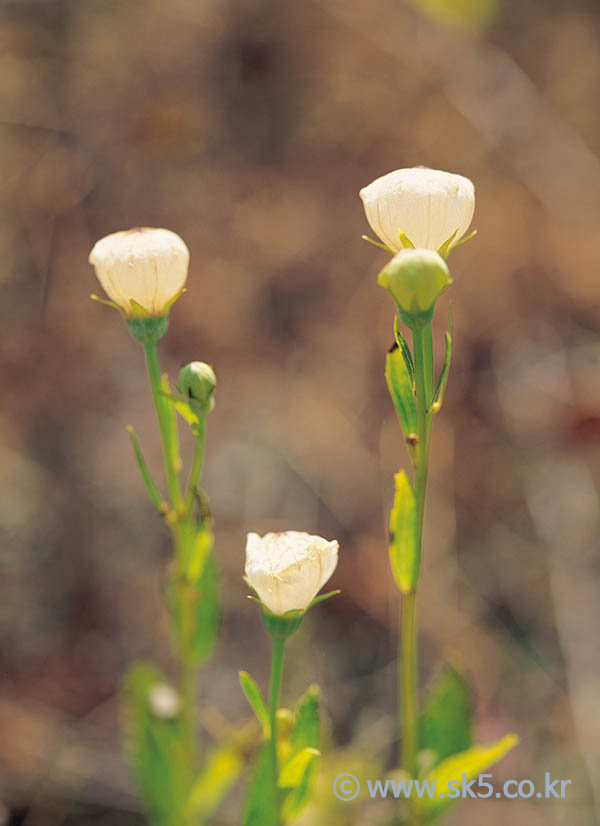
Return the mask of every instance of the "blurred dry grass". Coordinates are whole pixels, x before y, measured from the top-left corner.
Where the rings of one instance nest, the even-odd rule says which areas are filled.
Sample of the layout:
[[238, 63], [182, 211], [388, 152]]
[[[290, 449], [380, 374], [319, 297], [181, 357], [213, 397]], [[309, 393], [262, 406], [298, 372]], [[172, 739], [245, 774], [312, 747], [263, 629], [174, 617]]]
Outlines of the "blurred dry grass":
[[456, 347], [447, 403], [436, 424], [422, 613], [422, 679], [434, 673], [443, 654], [462, 661], [473, 679], [482, 739], [517, 729], [523, 744], [496, 772], [497, 776], [540, 779], [545, 771], [574, 781], [567, 801], [481, 801], [462, 808], [452, 823], [591, 824], [600, 790], [599, 546], [600, 434], [600, 284], [597, 249], [600, 208], [600, 12], [593, 2], [394, 0], [288, 4], [265, 0], [127, 0], [4, 0], [1, 7], [0, 138], [4, 166], [0, 230], [2, 351], [0, 618], [0, 795], [13, 810], [12, 824], [135, 823], [135, 805], [119, 756], [116, 700], [122, 668], [136, 655], [170, 660], [160, 593], [168, 540], [143, 497], [124, 427], [132, 422], [155, 469], [160, 466], [157, 439], [140, 354], [116, 315], [86, 299], [96, 287], [86, 257], [95, 239], [108, 232], [138, 224], [171, 227], [184, 237], [193, 252], [188, 294], [176, 305], [162, 357], [171, 374], [191, 358], [213, 362], [219, 379], [217, 410], [211, 419], [205, 480], [217, 522], [218, 554], [225, 577], [226, 613], [219, 651], [203, 680], [204, 701], [233, 721], [247, 714], [235, 678], [239, 666], [265, 677], [267, 640], [241, 582], [245, 530], [293, 527], [339, 538], [343, 552], [335, 581], [344, 597], [325, 605], [297, 644], [287, 686], [290, 696], [314, 675], [322, 683], [336, 738], [345, 745], [355, 736], [373, 754], [390, 747], [389, 727], [373, 725], [393, 710], [395, 601], [384, 544], [393, 472], [406, 460], [381, 372], [393, 318], [388, 298], [374, 281], [383, 258], [359, 240], [366, 227], [356, 192], [373, 178], [396, 167], [424, 164], [466, 174], [477, 183], [476, 240], [452, 256]]

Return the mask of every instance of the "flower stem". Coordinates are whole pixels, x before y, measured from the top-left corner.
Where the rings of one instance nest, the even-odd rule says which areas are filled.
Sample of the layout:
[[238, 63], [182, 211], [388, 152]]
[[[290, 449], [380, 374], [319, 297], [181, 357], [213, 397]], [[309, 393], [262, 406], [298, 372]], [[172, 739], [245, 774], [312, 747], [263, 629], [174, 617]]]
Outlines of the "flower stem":
[[185, 512], [189, 515], [193, 505], [198, 482], [202, 469], [204, 453], [205, 435], [205, 419], [201, 418], [198, 423], [196, 434], [196, 443], [192, 466], [187, 485], [185, 501]]
[[271, 739], [271, 756], [274, 809], [276, 813], [276, 824], [281, 824], [279, 785], [279, 769], [277, 749], [278, 736], [277, 727], [277, 716], [283, 671], [285, 644], [286, 640], [273, 634], [272, 656], [269, 697], [269, 704]]
[[168, 402], [162, 393], [161, 382], [161, 376], [158, 358], [157, 345], [155, 341], [144, 342], [147, 370], [158, 421], [163, 451], [167, 486], [172, 506], [177, 514], [181, 510], [183, 502], [175, 460], [176, 447], [173, 443], [170, 424], [170, 411], [168, 407]]
[[[399, 663], [400, 671], [399, 681], [400, 695], [399, 699], [401, 727], [401, 765], [412, 777], [416, 776], [417, 767], [419, 702], [418, 694], [417, 591], [416, 587], [408, 593], [403, 595], [402, 604]], [[416, 327], [412, 330], [415, 379], [417, 426], [418, 439], [415, 462], [414, 489], [416, 505], [416, 520], [415, 551], [419, 565], [422, 551], [426, 488], [427, 483], [430, 423], [429, 411], [433, 390], [432, 328], [430, 323], [422, 327]]]
[[[144, 342], [147, 370], [158, 421], [164, 460], [166, 481], [173, 519], [168, 520], [170, 525], [176, 562], [180, 567], [184, 556], [184, 544], [187, 533], [183, 528], [185, 520], [189, 518], [179, 479], [177, 438], [173, 431], [172, 412], [162, 390], [160, 369], [156, 341]], [[184, 764], [182, 771], [190, 783], [195, 775], [197, 755], [196, 748], [195, 715], [195, 667], [190, 649], [188, 634], [184, 634], [184, 639], [178, 648], [179, 670], [179, 691], [181, 706], [181, 717], [183, 730], [182, 743], [184, 754]], [[189, 614], [188, 592], [182, 579], [178, 581], [176, 588], [177, 598], [181, 603], [181, 610], [185, 617]], [[202, 464], [202, 448], [198, 458], [198, 447], [192, 471], [195, 488]], [[187, 823], [187, 817], [183, 816], [182, 826]]]

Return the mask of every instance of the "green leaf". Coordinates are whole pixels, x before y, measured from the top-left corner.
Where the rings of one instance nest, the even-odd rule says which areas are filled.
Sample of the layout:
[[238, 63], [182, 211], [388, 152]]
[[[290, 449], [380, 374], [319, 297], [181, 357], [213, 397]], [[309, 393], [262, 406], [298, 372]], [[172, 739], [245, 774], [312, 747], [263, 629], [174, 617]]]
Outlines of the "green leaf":
[[402, 353], [410, 379], [411, 385], [414, 393], [415, 383], [415, 370], [413, 356], [409, 345], [401, 330], [399, 318], [395, 315], [394, 322], [394, 332], [395, 340]]
[[169, 387], [169, 391], [162, 394], [173, 408], [191, 428], [195, 435], [199, 433], [202, 424], [199, 417], [186, 400], [177, 396], [172, 393]]
[[388, 389], [394, 405], [396, 413], [406, 439], [415, 434], [417, 430], [417, 418], [413, 383], [411, 379], [403, 351], [399, 346], [395, 345], [392, 350], [387, 353], [385, 375]]
[[429, 750], [435, 753], [434, 766], [454, 754], [468, 750], [472, 744], [472, 704], [469, 688], [464, 676], [451, 666], [446, 667], [431, 687], [424, 701], [420, 724], [421, 741], [419, 746], [424, 750]]
[[279, 826], [279, 820], [277, 810], [277, 802], [274, 794], [273, 783], [273, 774], [270, 743], [267, 743], [259, 750], [252, 776], [243, 816], [243, 826]]
[[249, 673], [242, 670], [239, 674], [240, 685], [244, 694], [256, 716], [262, 728], [263, 734], [266, 740], [270, 737], [270, 726], [269, 715], [259, 687]]
[[455, 789], [460, 786], [464, 773], [467, 783], [503, 758], [519, 742], [516, 734], [509, 734], [500, 740], [490, 744], [473, 747], [463, 752], [454, 755], [444, 760], [426, 776], [425, 782], [429, 782], [430, 786], [435, 782], [435, 795], [431, 797], [425, 794], [422, 798], [415, 797], [414, 804], [417, 812], [425, 812], [436, 817], [449, 805], [453, 802], [453, 797], [448, 798], [448, 793], [456, 794]]
[[190, 768], [185, 758], [185, 740], [180, 716], [165, 718], [157, 715], [152, 709], [150, 702], [152, 689], [167, 682], [163, 674], [151, 664], [136, 664], [129, 669], [125, 681], [123, 717], [126, 752], [130, 759], [139, 793], [151, 823], [157, 826], [171, 826], [181, 814], [183, 803], [187, 798], [191, 781]]
[[298, 702], [294, 711], [295, 721], [291, 736], [291, 755], [294, 756], [306, 748], [320, 749], [320, 691], [317, 685], [311, 685], [303, 696]]
[[179, 649], [189, 652], [190, 659], [198, 666], [212, 654], [219, 630], [221, 607], [220, 581], [213, 554], [209, 553], [203, 561], [203, 565], [193, 578], [189, 575], [190, 568], [187, 576], [176, 575], [171, 580], [168, 591], [168, 599], [173, 621], [173, 626]]
[[451, 307], [449, 310], [449, 329], [445, 334], [446, 348], [444, 361], [433, 397], [433, 403], [431, 408], [431, 412], [436, 413], [441, 409], [443, 402], [448, 379], [452, 353], [452, 324]]
[[312, 685], [297, 703], [294, 714], [294, 723], [290, 738], [289, 757], [280, 770], [280, 786], [291, 788], [283, 800], [282, 813], [284, 821], [295, 818], [309, 802], [314, 790], [314, 781], [318, 762], [320, 739], [320, 691], [316, 685]]
[[296, 788], [302, 781], [306, 772], [307, 768], [314, 758], [320, 756], [320, 752], [316, 749], [310, 748], [305, 748], [285, 763], [280, 772], [279, 785], [281, 788], [288, 789]]
[[132, 427], [128, 426], [126, 429], [129, 434], [134, 452], [143, 481], [150, 499], [155, 508], [163, 515], [165, 512], [166, 504], [163, 499], [149, 472], [136, 436]]
[[195, 818], [206, 818], [214, 812], [242, 773], [244, 766], [244, 761], [242, 753], [239, 747], [227, 745], [217, 747], [209, 756], [204, 765], [201, 773], [194, 783], [188, 801], [188, 809]]
[[291, 788], [284, 800], [282, 807], [282, 818], [284, 822], [294, 819], [310, 801], [313, 791], [314, 779], [320, 753], [317, 749], [305, 748], [287, 763], [280, 775], [280, 787], [285, 788]]
[[419, 549], [417, 545], [417, 525], [416, 502], [414, 492], [405, 472], [402, 471], [395, 475], [395, 497], [390, 516], [390, 543], [389, 550], [391, 567], [396, 582], [401, 592], [405, 594], [410, 592], [417, 584], [419, 569]]

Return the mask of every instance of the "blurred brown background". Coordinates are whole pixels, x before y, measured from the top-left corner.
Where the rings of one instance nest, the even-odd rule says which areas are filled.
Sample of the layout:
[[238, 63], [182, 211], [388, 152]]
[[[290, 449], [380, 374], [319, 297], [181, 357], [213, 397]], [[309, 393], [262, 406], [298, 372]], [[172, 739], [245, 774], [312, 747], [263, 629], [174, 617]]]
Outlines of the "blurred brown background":
[[[445, 407], [435, 424], [421, 615], [422, 681], [434, 676], [444, 656], [462, 664], [473, 682], [479, 738], [487, 741], [515, 729], [523, 741], [493, 775], [541, 782], [546, 771], [573, 782], [564, 801], [475, 801], [457, 808], [448, 823], [592, 826], [600, 787], [599, 537], [600, 533], [600, 283], [597, 248], [600, 213], [600, 8], [591, 0], [371, 0], [283, 3], [272, 0], [4, 0], [1, 5], [0, 134], [3, 164], [0, 231], [2, 348], [0, 610], [0, 796], [10, 825], [141, 824], [118, 739], [118, 695], [122, 671], [135, 656], [171, 663], [161, 592], [169, 539], [145, 498], [124, 427], [133, 423], [154, 470], [161, 471], [157, 434], [140, 352], [117, 314], [88, 300], [97, 287], [86, 256], [97, 237], [133, 225], [165, 226], [182, 234], [193, 254], [187, 293], [174, 308], [161, 359], [173, 378], [182, 363], [198, 358], [213, 363], [219, 379], [216, 411], [210, 418], [205, 480], [216, 518], [218, 554], [225, 581], [225, 615], [218, 653], [202, 676], [203, 720], [208, 729], [248, 718], [236, 671], [246, 667], [265, 685], [269, 641], [242, 581], [245, 531], [294, 528], [340, 539], [342, 557], [333, 582], [344, 594], [317, 610], [292, 643], [284, 693], [290, 703], [313, 678], [321, 682], [335, 743], [387, 761], [394, 747], [394, 656], [397, 598], [389, 577], [385, 539], [393, 473], [407, 460], [383, 378], [384, 352], [391, 342], [392, 304], [375, 279], [386, 257], [359, 239], [366, 228], [358, 188], [394, 168], [423, 164], [468, 175], [477, 185], [476, 239], [452, 255], [455, 356]], [[380, 822], [369, 802], [309, 822], [359, 825]], [[215, 822], [239, 823], [239, 790]]]

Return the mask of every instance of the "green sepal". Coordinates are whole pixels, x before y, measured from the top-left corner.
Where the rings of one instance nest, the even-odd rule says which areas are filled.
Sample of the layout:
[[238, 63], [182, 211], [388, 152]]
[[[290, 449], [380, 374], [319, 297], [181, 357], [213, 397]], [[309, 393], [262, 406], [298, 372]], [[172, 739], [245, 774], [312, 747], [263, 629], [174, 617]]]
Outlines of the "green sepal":
[[167, 332], [169, 321], [167, 316], [148, 316], [146, 317], [126, 317], [127, 325], [131, 334], [135, 340], [143, 344], [154, 343], [159, 341]]
[[116, 310], [127, 320], [127, 317], [121, 306], [111, 300], [102, 298], [95, 294], [91, 294], [90, 299]]
[[442, 245], [437, 251], [440, 256], [446, 260], [450, 251], [452, 243], [458, 231], [458, 227], [452, 234]]
[[473, 708], [471, 693], [465, 677], [454, 667], [447, 665], [428, 690], [423, 704], [419, 728], [420, 734], [420, 749], [433, 752], [432, 768], [443, 760], [457, 753], [466, 751], [472, 746]]
[[403, 249], [415, 249], [415, 245], [413, 243], [403, 232], [399, 230], [398, 233]]
[[410, 593], [416, 586], [419, 574], [420, 556], [417, 540], [417, 524], [416, 501], [413, 489], [404, 471], [395, 474], [395, 494], [393, 506], [390, 515], [390, 539], [389, 552], [391, 566], [394, 578], [400, 590], [404, 594]]
[[297, 630], [305, 616], [306, 612], [301, 610], [295, 610], [289, 611], [282, 615], [275, 615], [262, 603], [260, 603], [263, 610], [263, 616], [266, 627], [271, 635], [280, 640], [286, 640]]
[[433, 396], [433, 402], [431, 406], [431, 412], [436, 413], [441, 409], [443, 402], [448, 379], [451, 362], [453, 338], [453, 331], [452, 310], [450, 304], [449, 311], [449, 329], [445, 333], [445, 353], [444, 362], [438, 380]]
[[180, 714], [166, 719], [155, 714], [150, 704], [150, 694], [154, 686], [168, 682], [163, 674], [152, 664], [139, 663], [132, 666], [126, 674], [123, 703], [123, 726], [126, 751], [131, 762], [138, 790], [145, 809], [151, 822], [157, 826], [168, 826], [183, 819], [183, 806], [188, 796], [191, 783], [191, 769], [186, 758], [184, 729]]
[[138, 441], [132, 426], [127, 426], [126, 429], [129, 434], [134, 452], [143, 481], [150, 499], [155, 508], [164, 515], [168, 507], [167, 503], [165, 502], [151, 476], [146, 464]]
[[340, 594], [342, 590], [336, 589], [326, 593], [316, 596], [309, 604], [307, 610], [331, 598]]
[[240, 671], [239, 676], [240, 684], [243, 692], [247, 700], [255, 714], [262, 729], [263, 735], [266, 741], [270, 738], [270, 724], [268, 711], [260, 689], [255, 681], [247, 671]]
[[478, 230], [473, 230], [470, 234], [460, 239], [450, 247], [449, 252], [450, 252], [468, 242], [474, 238], [478, 234]]
[[[468, 782], [498, 762], [519, 743], [519, 737], [515, 734], [508, 734], [504, 738], [489, 744], [474, 746], [467, 750], [451, 756], [442, 761], [424, 778], [424, 782], [428, 782], [431, 789], [435, 783], [436, 794], [431, 797], [424, 794], [422, 798], [414, 797], [413, 804], [420, 818], [426, 817], [427, 824], [431, 823], [456, 799], [463, 799], [459, 797], [448, 797], [448, 792], [456, 794], [456, 782], [460, 783], [464, 773]], [[450, 788], [449, 783], [454, 784]]]
[[396, 253], [393, 249], [384, 243], [375, 240], [366, 235], [361, 235], [361, 239], [371, 244], [392, 254]]

